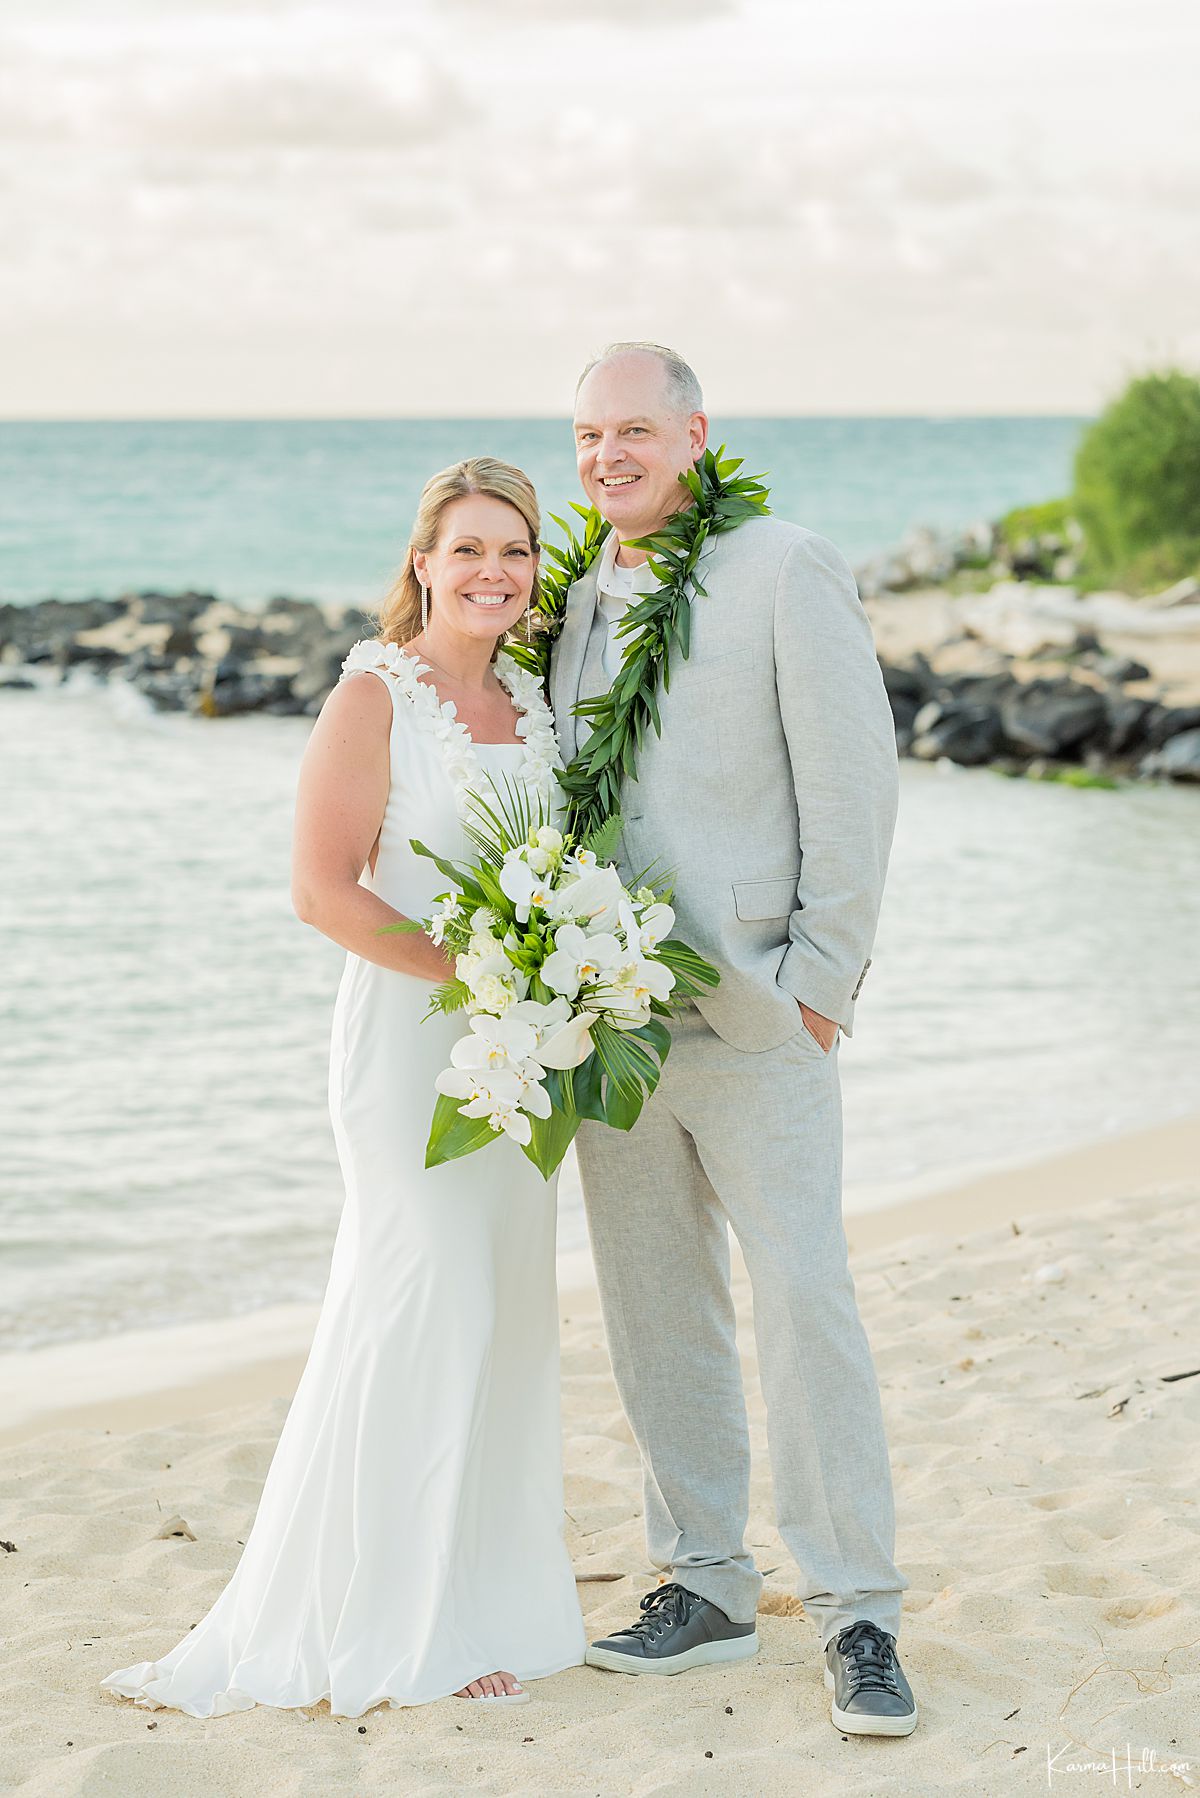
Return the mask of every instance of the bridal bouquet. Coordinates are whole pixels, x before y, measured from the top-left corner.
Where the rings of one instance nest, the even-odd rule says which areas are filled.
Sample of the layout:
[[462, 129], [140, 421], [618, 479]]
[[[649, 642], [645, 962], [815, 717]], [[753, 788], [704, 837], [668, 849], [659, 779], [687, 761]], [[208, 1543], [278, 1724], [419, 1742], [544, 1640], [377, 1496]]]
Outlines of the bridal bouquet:
[[479, 857], [464, 866], [441, 859], [414, 839], [413, 849], [431, 859], [452, 884], [428, 919], [385, 926], [385, 931], [422, 931], [454, 956], [455, 977], [434, 991], [429, 1014], [464, 1011], [468, 1027], [451, 1051], [450, 1066], [440, 1073], [425, 1166], [433, 1167], [486, 1146], [503, 1134], [517, 1142], [546, 1178], [558, 1167], [582, 1119], [594, 1119], [628, 1131], [657, 1083], [671, 1038], [661, 1019], [720, 977], [711, 964], [669, 934], [675, 921], [668, 894], [643, 883], [628, 891], [610, 860], [620, 823], [606, 823], [582, 842], [551, 825], [544, 807], [534, 811], [528, 792], [510, 784], [490, 805], [472, 793], [465, 830]]

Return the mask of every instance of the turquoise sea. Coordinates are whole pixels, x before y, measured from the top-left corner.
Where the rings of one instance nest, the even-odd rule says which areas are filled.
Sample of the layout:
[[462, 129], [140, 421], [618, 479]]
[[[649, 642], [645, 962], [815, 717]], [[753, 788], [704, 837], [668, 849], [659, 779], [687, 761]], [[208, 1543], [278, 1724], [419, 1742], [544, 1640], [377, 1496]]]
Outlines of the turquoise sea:
[[[0, 601], [109, 595], [136, 588], [199, 589], [250, 602], [281, 594], [362, 604], [378, 596], [402, 553], [419, 491], [429, 474], [464, 456], [486, 452], [519, 463], [535, 480], [545, 512], [562, 512], [579, 493], [567, 420], [313, 421], [0, 423]], [[1068, 490], [1072, 457], [1084, 420], [1066, 418], [712, 419], [712, 441], [745, 458], [747, 472], [768, 474], [776, 512], [830, 536], [853, 562], [887, 548], [914, 524], [954, 527]]]

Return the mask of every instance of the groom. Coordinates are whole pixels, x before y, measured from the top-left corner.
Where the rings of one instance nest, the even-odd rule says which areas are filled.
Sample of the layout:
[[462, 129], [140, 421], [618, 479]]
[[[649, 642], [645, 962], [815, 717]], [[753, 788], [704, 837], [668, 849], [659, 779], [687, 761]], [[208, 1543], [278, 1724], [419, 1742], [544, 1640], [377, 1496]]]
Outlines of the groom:
[[[761, 1578], [745, 1545], [750, 1460], [745, 1405], [735, 1341], [727, 1222], [738, 1237], [751, 1278], [779, 1530], [800, 1571], [802, 1601], [820, 1628], [834, 1723], [854, 1734], [908, 1735], [918, 1715], [895, 1648], [906, 1581], [893, 1562], [894, 1504], [877, 1382], [851, 1279], [842, 1219], [838, 1031], [849, 1036], [878, 916], [898, 797], [892, 717], [852, 574], [835, 546], [803, 527], [759, 516], [712, 540], [700, 564], [688, 660], [672, 653], [669, 692], [659, 691], [662, 737], [648, 733], [622, 793], [624, 878], [656, 863], [674, 878], [678, 934], [720, 969], [721, 983], [671, 1021], [672, 1046], [657, 1090], [628, 1134], [585, 1121], [575, 1138], [616, 1384], [642, 1454], [647, 1550], [665, 1581], [642, 1599], [639, 1618], [588, 1649], [589, 1664], [635, 1674], [664, 1674], [754, 1654]], [[572, 587], [550, 681], [565, 760], [589, 733], [573, 706], [607, 689], [622, 665], [618, 625], [628, 603], [658, 586], [643, 553], [624, 545], [655, 530], [688, 498], [677, 477], [703, 454], [708, 424], [696, 375], [678, 355], [658, 345], [616, 343], [587, 366], [576, 390], [575, 441], [582, 487], [613, 528], [590, 570]]]

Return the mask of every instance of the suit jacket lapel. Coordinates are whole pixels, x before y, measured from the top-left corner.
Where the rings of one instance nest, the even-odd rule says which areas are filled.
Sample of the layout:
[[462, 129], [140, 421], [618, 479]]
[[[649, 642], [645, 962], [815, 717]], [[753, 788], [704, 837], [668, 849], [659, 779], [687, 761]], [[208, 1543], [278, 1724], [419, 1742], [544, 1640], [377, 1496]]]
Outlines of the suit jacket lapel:
[[598, 566], [598, 557], [570, 591], [563, 629], [552, 653], [551, 686], [552, 703], [564, 764], [572, 759], [578, 748], [577, 725], [571, 710], [577, 702], [587, 646], [596, 611]]

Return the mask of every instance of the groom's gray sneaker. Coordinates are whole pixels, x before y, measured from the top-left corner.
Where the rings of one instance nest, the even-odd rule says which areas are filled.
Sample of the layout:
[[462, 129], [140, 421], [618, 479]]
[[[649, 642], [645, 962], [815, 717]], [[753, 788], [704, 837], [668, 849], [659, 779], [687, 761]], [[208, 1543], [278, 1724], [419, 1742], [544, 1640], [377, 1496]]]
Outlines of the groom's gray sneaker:
[[586, 1663], [603, 1669], [638, 1674], [670, 1675], [704, 1664], [739, 1660], [756, 1654], [759, 1646], [755, 1623], [734, 1623], [714, 1604], [674, 1583], [668, 1583], [647, 1594], [640, 1602], [641, 1617], [632, 1625], [590, 1645], [585, 1656]]
[[917, 1711], [913, 1695], [896, 1653], [895, 1637], [869, 1620], [860, 1620], [843, 1628], [826, 1646], [825, 1685], [833, 1691], [831, 1719], [835, 1726], [848, 1734], [905, 1736], [917, 1728]]

